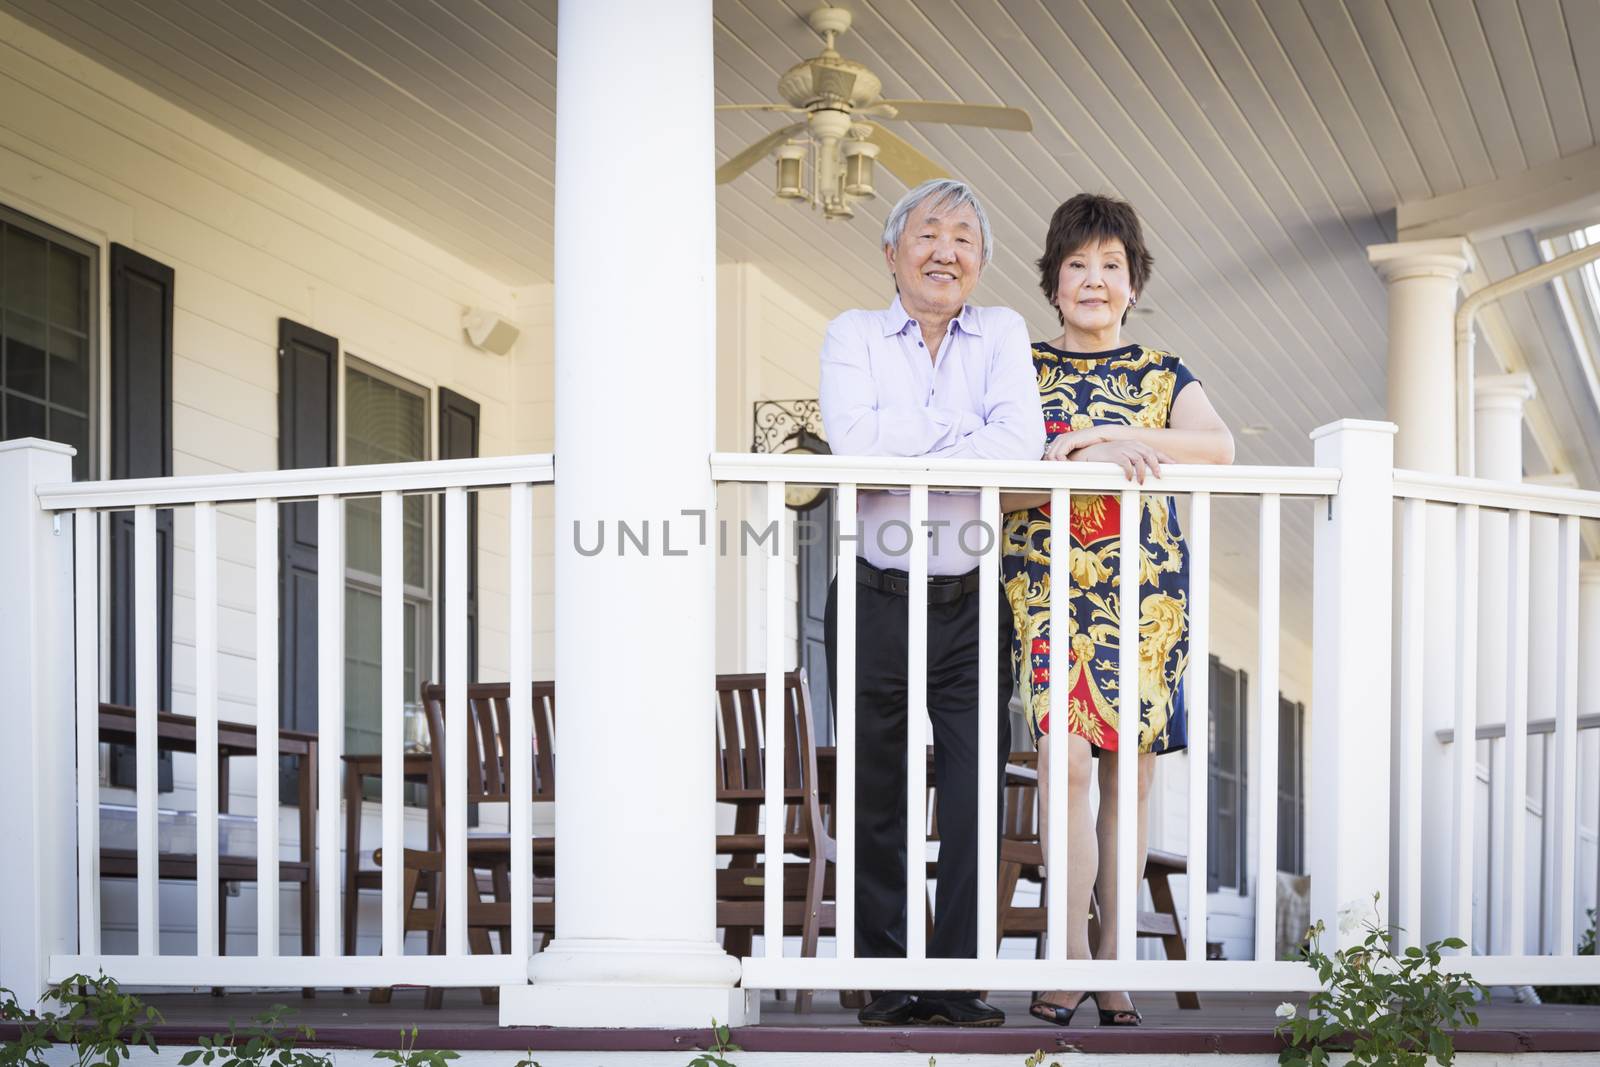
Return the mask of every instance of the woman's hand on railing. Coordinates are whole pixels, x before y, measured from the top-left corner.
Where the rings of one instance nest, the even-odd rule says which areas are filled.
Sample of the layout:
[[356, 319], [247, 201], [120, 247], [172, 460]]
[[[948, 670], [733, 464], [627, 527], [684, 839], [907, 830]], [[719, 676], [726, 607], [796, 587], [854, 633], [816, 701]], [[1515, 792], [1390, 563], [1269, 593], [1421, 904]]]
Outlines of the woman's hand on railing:
[[[1147, 476], [1160, 478], [1160, 464], [1175, 462], [1171, 457], [1144, 443], [1129, 439], [1101, 440], [1093, 443], [1071, 442], [1059, 450], [1056, 446], [1062, 439], [1077, 436], [1077, 434], [1062, 434], [1046, 452], [1045, 459], [1110, 462], [1120, 467], [1130, 481], [1144, 482]], [[1084, 435], [1094, 431], [1078, 431]]]

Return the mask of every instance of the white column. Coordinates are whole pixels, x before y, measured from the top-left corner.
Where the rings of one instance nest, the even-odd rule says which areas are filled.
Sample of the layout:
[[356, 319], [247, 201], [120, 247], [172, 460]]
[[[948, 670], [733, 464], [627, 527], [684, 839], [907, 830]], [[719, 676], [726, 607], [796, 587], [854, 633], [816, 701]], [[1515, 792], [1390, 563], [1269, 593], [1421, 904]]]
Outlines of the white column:
[[[555, 660], [558, 702], [556, 938], [529, 962], [531, 984], [502, 990], [501, 1023], [576, 1026], [696, 1026], [744, 1020], [738, 965], [714, 940], [714, 558], [698, 535], [715, 502], [709, 470], [715, 403], [715, 238], [712, 21], [711, 0], [562, 0], [558, 20], [555, 264], [556, 432]], [[623, 550], [616, 530], [623, 521], [636, 533], [649, 526], [650, 551]], [[579, 553], [575, 531], [591, 546], [603, 522], [607, 541], [599, 555]]]
[[1397, 467], [1435, 472], [1455, 473], [1457, 379], [1454, 350], [1454, 317], [1460, 280], [1469, 267], [1469, 247], [1463, 239], [1446, 239], [1369, 246], [1369, 260], [1386, 283], [1388, 295], [1388, 416], [1399, 428], [1394, 442]]
[[[1580, 563], [1578, 683], [1579, 717], [1600, 715], [1600, 560]], [[1600, 730], [1580, 731], [1580, 754], [1578, 776], [1580, 833], [1585, 829], [1600, 834]], [[1600, 906], [1600, 867], [1593, 871], [1579, 871], [1579, 888], [1575, 930], [1586, 929], [1585, 905], [1592, 907]], [[1586, 895], [1582, 890], [1587, 882], [1594, 891]]]
[[1340, 489], [1328, 508], [1317, 508], [1314, 533], [1313, 650], [1311, 750], [1318, 754], [1310, 765], [1308, 825], [1312, 921], [1322, 920], [1340, 944], [1338, 910], [1345, 902], [1370, 900], [1374, 893], [1383, 892], [1382, 908], [1390, 906], [1388, 850], [1372, 844], [1390, 839], [1390, 776], [1371, 772], [1373, 767], [1389, 767], [1391, 706], [1391, 633], [1388, 616], [1370, 607], [1390, 601], [1390, 569], [1371, 562], [1390, 558], [1395, 548], [1392, 515], [1394, 424], [1346, 420], [1313, 430], [1314, 465], [1341, 470]]
[[[1509, 515], [1487, 510], [1480, 512], [1479, 540], [1478, 719], [1480, 726], [1507, 722], [1507, 687], [1513, 618], [1508, 599]], [[1478, 376], [1474, 387], [1475, 467], [1479, 478], [1520, 484], [1523, 473], [1523, 416], [1526, 403], [1535, 393], [1531, 377], [1523, 373]], [[1478, 743], [1490, 772], [1490, 805], [1477, 816], [1488, 820], [1490, 848], [1488, 854], [1490, 897], [1490, 939], [1497, 952], [1514, 952], [1505, 941], [1508, 921], [1505, 886], [1506, 864], [1524, 860], [1507, 853], [1507, 788], [1514, 775], [1506, 760], [1510, 739]]]
[[[1454, 317], [1461, 277], [1470, 267], [1469, 245], [1460, 239], [1369, 245], [1369, 259], [1386, 284], [1388, 299], [1388, 418], [1398, 425], [1394, 446], [1396, 467], [1439, 473], [1456, 473], [1457, 383], [1454, 354]], [[1453, 726], [1454, 702], [1448, 682], [1453, 668], [1454, 509], [1429, 507], [1426, 522], [1425, 633], [1424, 670], [1429, 681], [1424, 696], [1423, 791], [1427, 797], [1448, 796], [1451, 780], [1450, 749], [1435, 740], [1437, 730]], [[1445, 937], [1450, 919], [1450, 806], [1426, 802], [1421, 804], [1426, 855], [1423, 866], [1423, 939]]]
[[0, 677], [5, 679], [6, 698], [0, 708], [0, 839], [5, 841], [10, 861], [0, 883], [0, 986], [12, 989], [23, 1006], [32, 1007], [45, 990], [49, 957], [74, 951], [76, 915], [74, 729], [72, 516], [63, 516], [58, 530], [54, 517], [40, 509], [35, 492], [38, 485], [71, 481], [72, 448], [33, 438], [0, 443], [0, 589]]
[[[1529, 638], [1529, 722], [1556, 718], [1557, 627], [1559, 558], [1559, 523], [1554, 517], [1534, 515], [1530, 525], [1530, 615]], [[1535, 782], [1534, 773], [1542, 774], [1543, 815], [1540, 826], [1544, 840], [1541, 888], [1545, 903], [1543, 929], [1533, 951], [1547, 953], [1553, 951], [1555, 916], [1554, 850], [1557, 823], [1554, 791], [1555, 773], [1554, 751], [1550, 745], [1552, 735], [1538, 735], [1530, 738], [1529, 783]], [[1576, 489], [1576, 477], [1570, 474], [1555, 474], [1524, 479], [1528, 482]], [[1580, 732], [1580, 754], [1586, 737]], [[1580, 874], [1580, 886], [1587, 875]]]

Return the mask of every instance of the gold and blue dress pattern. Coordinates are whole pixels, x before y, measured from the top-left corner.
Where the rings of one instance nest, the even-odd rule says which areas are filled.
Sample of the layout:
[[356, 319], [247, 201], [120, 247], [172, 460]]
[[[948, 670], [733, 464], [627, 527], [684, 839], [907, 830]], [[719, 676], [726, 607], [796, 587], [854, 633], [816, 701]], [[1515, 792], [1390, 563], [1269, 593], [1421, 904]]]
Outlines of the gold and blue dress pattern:
[[[1089, 741], [1094, 750], [1119, 750], [1120, 708], [1117, 660], [1122, 607], [1119, 596], [1121, 503], [1119, 495], [1071, 495], [1069, 566], [1072, 584], [1068, 635], [1067, 729]], [[1140, 752], [1162, 753], [1187, 747], [1182, 681], [1188, 660], [1187, 579], [1188, 559], [1172, 497], [1141, 493], [1139, 614]], [[1173, 400], [1195, 377], [1175, 355], [1135, 344], [1103, 353], [1071, 353], [1039, 341], [1032, 348], [1048, 438], [1097, 425], [1127, 425], [1158, 429], [1168, 427]], [[1014, 621], [1011, 656], [1014, 679], [1035, 739], [1049, 732], [1050, 565], [1052, 555], [1049, 505], [1006, 515], [1002, 570]]]

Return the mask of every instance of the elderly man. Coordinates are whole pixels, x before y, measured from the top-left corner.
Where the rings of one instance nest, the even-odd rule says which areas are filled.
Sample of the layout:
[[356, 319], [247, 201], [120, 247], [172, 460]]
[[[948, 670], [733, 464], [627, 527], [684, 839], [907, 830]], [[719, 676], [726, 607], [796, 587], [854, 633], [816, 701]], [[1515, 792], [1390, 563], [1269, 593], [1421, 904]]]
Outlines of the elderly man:
[[[821, 409], [833, 454], [1031, 460], [1041, 458], [1045, 433], [1026, 329], [1021, 316], [1010, 309], [972, 306], [966, 302], [993, 253], [986, 212], [965, 183], [947, 179], [925, 182], [901, 198], [886, 222], [881, 243], [898, 294], [886, 310], [850, 310], [830, 323], [821, 355]], [[975, 555], [997, 533], [959, 536], [963, 526], [980, 518], [976, 493], [929, 494], [928, 554], [927, 703], [933, 727], [940, 849], [934, 931], [927, 950], [930, 957], [969, 958], [976, 956], [979, 597], [1001, 598], [997, 643], [1000, 762], [1009, 749], [1009, 638], [1012, 616], [999, 587], [980, 587]], [[856, 953], [859, 958], [905, 956], [908, 497], [903, 491], [861, 494], [857, 574], [857, 617]], [[858, 1015], [864, 1025], [928, 1022], [970, 1026], [1000, 1026], [1004, 1016], [973, 993], [879, 993]], [[836, 695], [837, 588], [830, 589], [826, 612], [830, 691]]]

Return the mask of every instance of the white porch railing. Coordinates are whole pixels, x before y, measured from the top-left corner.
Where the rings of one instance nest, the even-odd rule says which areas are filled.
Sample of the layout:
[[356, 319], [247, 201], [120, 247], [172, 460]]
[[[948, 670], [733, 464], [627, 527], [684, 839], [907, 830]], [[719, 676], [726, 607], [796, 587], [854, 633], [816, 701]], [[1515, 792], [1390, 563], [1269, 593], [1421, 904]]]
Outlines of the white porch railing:
[[[1600, 983], [1600, 958], [1575, 956], [1578, 869], [1579, 615], [1580, 521], [1600, 518], [1600, 493], [1396, 470], [1393, 490], [1401, 511], [1397, 717], [1401, 747], [1396, 776], [1399, 805], [1397, 921], [1410, 933], [1424, 928], [1424, 872], [1449, 887], [1447, 932], [1467, 942], [1462, 963], [1481, 981], [1494, 984]], [[1552, 904], [1552, 952], [1528, 955], [1525, 923], [1530, 877], [1526, 856], [1528, 740], [1534, 729], [1550, 733], [1554, 767], [1553, 802], [1552, 862], [1531, 871]], [[1446, 686], [1454, 702], [1454, 725], [1435, 734], [1432, 745], [1449, 746], [1449, 841], [1424, 841], [1424, 806], [1441, 803], [1440, 792], [1425, 780], [1425, 700], [1428, 687]], [[1476, 857], [1477, 745], [1458, 739], [1498, 736], [1502, 747], [1501, 828], [1497, 856]], [[1542, 679], [1551, 696], [1537, 726], [1530, 724], [1530, 634], [1535, 603], [1553, 615], [1554, 679]], [[1429, 595], [1427, 569], [1430, 510], [1444, 513], [1454, 528], [1454, 596]], [[1506, 626], [1504, 693], [1480, 693], [1477, 675], [1481, 625]], [[1555, 523], [1553, 581], [1536, 590], [1532, 579], [1532, 523], [1540, 515]], [[1429, 676], [1425, 635], [1431, 627], [1446, 627], [1454, 636], [1453, 676], [1448, 679]], [[1488, 899], [1477, 902], [1479, 916], [1488, 909], [1494, 944], [1477, 944], [1474, 919], [1475, 874], [1493, 859]], [[1506, 618], [1490, 620], [1479, 606], [1482, 574], [1505, 581]], [[1480, 555], [1485, 516], [1505, 515], [1503, 566]], [[1504, 722], [1482, 726], [1479, 705], [1502, 705]]]
[[[73, 647], [55, 650], [74, 662], [76, 703], [76, 818], [61, 810], [49, 832], [76, 839], [76, 949], [49, 954], [47, 978], [102, 971], [131, 986], [488, 986], [525, 981], [531, 941], [531, 805], [510, 805], [511, 886], [524, 907], [512, 908], [513, 953], [475, 956], [467, 951], [466, 789], [468, 492], [509, 488], [509, 657], [513, 780], [531, 780], [533, 647], [533, 487], [554, 480], [549, 454], [248, 474], [42, 485], [37, 490], [38, 505], [72, 533]], [[444, 955], [406, 956], [403, 943], [403, 707], [409, 695], [403, 692], [403, 496], [442, 494], [446, 550], [444, 566], [445, 778], [442, 830], [446, 860]], [[379, 498], [381, 559], [382, 953], [373, 957], [342, 954], [341, 909], [343, 847], [340, 813], [345, 699], [345, 501], [359, 497]], [[317, 625], [318, 756], [315, 828], [316, 956], [279, 954], [279, 763], [269, 755], [278, 751], [279, 665], [279, 504], [315, 500], [318, 532]], [[253, 505], [256, 657], [257, 940], [253, 955], [220, 955], [218, 912], [218, 507], [228, 504]], [[161, 955], [158, 935], [156, 510], [193, 509], [197, 952]], [[101, 519], [116, 510], [133, 512], [137, 892], [137, 952], [107, 955], [101, 948], [99, 724], [101, 652]], [[71, 895], [73, 885], [46, 885], [45, 891]]]
[[[162, 986], [516, 985], [526, 981], [531, 950], [531, 806], [511, 805], [513, 951], [504, 956], [467, 953], [465, 751], [467, 493], [509, 486], [511, 781], [531, 778], [533, 487], [554, 479], [550, 456], [99, 483], [69, 483], [60, 449], [26, 443], [0, 452], [0, 491], [20, 515], [8, 529], [13, 603], [2, 654], [28, 685], [1, 767], [27, 769], [22, 785], [0, 779], [4, 830], [23, 839], [21, 870], [7, 874], [0, 934], [15, 934], [13, 914], [54, 917], [20, 957], [7, 941], [7, 979], [17, 985], [100, 969], [128, 984]], [[999, 583], [1000, 490], [1050, 491], [1054, 523], [1066, 523], [1073, 494], [1116, 494], [1122, 499], [1121, 559], [1137, 559], [1139, 500], [1147, 492], [1188, 497], [1190, 664], [1207, 662], [1214, 498], [1243, 498], [1258, 504], [1259, 650], [1250, 711], [1257, 725], [1248, 806], [1257, 814], [1254, 960], [1206, 960], [1207, 774], [1188, 776], [1187, 961], [1136, 960], [1135, 824], [1123, 819], [1115, 851], [1119, 889], [1116, 962], [1066, 959], [1066, 760], [1051, 766], [1047, 959], [1001, 960], [996, 952], [996, 602], [981, 600], [978, 959], [927, 959], [923, 870], [913, 861], [906, 875], [908, 959], [854, 959], [855, 583], [839, 585], [837, 933], [833, 958], [785, 956], [780, 878], [766, 878], [764, 952], [742, 962], [747, 988], [1096, 988], [1290, 991], [1315, 987], [1307, 967], [1274, 959], [1280, 510], [1284, 497], [1314, 501], [1312, 752], [1308, 806], [1313, 915], [1337, 929], [1337, 907], [1379, 889], [1410, 940], [1424, 929], [1423, 871], [1451, 880], [1451, 930], [1471, 942], [1473, 853], [1470, 745], [1454, 746], [1455, 785], [1447, 797], [1425, 782], [1423, 696], [1430, 685], [1453, 688], [1457, 737], [1477, 729], [1474, 690], [1477, 520], [1484, 509], [1510, 513], [1513, 633], [1505, 744], [1527, 745], [1528, 528], [1535, 514], [1558, 523], [1556, 768], [1555, 953], [1542, 957], [1473, 948], [1453, 962], [1488, 983], [1600, 983], [1600, 959], [1573, 956], [1576, 849], [1577, 598], [1579, 521], [1600, 518], [1600, 494], [1396, 472], [1387, 424], [1341, 423], [1317, 432], [1314, 468], [1165, 467], [1162, 479], [1134, 487], [1110, 466], [737, 455], [711, 456], [714, 480], [763, 486], [769, 514], [781, 515], [784, 486], [793, 483], [836, 487], [839, 525], [854, 530], [860, 490], [904, 488], [912, 529], [927, 519], [929, 490], [974, 490], [990, 525], [979, 563], [986, 588]], [[259, 822], [257, 952], [221, 956], [217, 901], [217, 508], [226, 504], [253, 506], [257, 638], [258, 749], [277, 749], [278, 503], [315, 499], [319, 518], [319, 758], [316, 867], [317, 955], [279, 954], [276, 819]], [[447, 758], [445, 774], [446, 941], [443, 955], [405, 956], [402, 933], [401, 500], [406, 493], [442, 493], [449, 555], [444, 569]], [[381, 499], [383, 836], [382, 955], [342, 955], [340, 791], [343, 693], [343, 501], [356, 496]], [[196, 623], [197, 952], [161, 955], [157, 890], [155, 511], [193, 508]], [[101, 950], [97, 740], [101, 660], [100, 519], [108, 511], [134, 512], [138, 951], [117, 956]], [[784, 621], [789, 535], [785, 530], [767, 560], [768, 810], [782, 807]], [[1455, 602], [1426, 604], [1424, 508], [1455, 508], [1460, 551]], [[913, 680], [906, 796], [909, 857], [925, 851], [925, 694]], [[927, 541], [911, 538], [909, 679], [926, 677]], [[1185, 684], [1192, 766], [1205, 768], [1209, 702], [1204, 669], [1191, 669]], [[1440, 624], [1453, 628], [1460, 651], [1446, 677], [1425, 676], [1422, 636]], [[1123, 616], [1118, 667], [1121, 692], [1137, 690], [1136, 615]], [[277, 764], [258, 760], [257, 811], [277, 812]], [[1055, 617], [1064, 626], [1071, 590], [1065, 553], [1054, 560]], [[1448, 804], [1452, 834], [1423, 838], [1423, 803]], [[1503, 888], [1514, 925], [1528, 875], [1509, 863]], [[1137, 785], [1130, 759], [1116, 783], [1123, 811], [1134, 809]], [[766, 864], [782, 864], [781, 825], [767, 826]], [[1066, 642], [1053, 642], [1051, 678], [1066, 679]], [[840, 574], [853, 574], [854, 541], [838, 543]], [[1390, 774], [1390, 713], [1399, 717], [1400, 749]], [[1136, 572], [1120, 576], [1124, 604], [1137, 600]], [[1053, 713], [1064, 720], [1064, 686], [1051, 692]], [[75, 733], [50, 714], [75, 707]], [[1391, 844], [1398, 894], [1389, 900]], [[1523, 817], [1507, 811], [1508, 837]], [[1398, 547], [1400, 587], [1390, 589]], [[1400, 633], [1390, 634], [1398, 594]]]
[[[1343, 422], [1317, 432], [1318, 468], [1163, 467], [1163, 477], [1137, 488], [1109, 465], [988, 463], [887, 458], [716, 455], [711, 468], [717, 481], [764, 486], [767, 518], [781, 514], [788, 484], [835, 488], [837, 528], [855, 532], [859, 490], [905, 489], [912, 531], [927, 522], [929, 488], [976, 490], [989, 531], [980, 561], [981, 588], [998, 582], [1001, 489], [1052, 493], [1052, 543], [1062, 544], [1072, 493], [1121, 495], [1121, 560], [1136, 558], [1140, 496], [1148, 492], [1188, 497], [1190, 664], [1185, 683], [1190, 739], [1186, 961], [1136, 960], [1135, 821], [1120, 821], [1116, 848], [1119, 894], [1115, 961], [1068, 960], [1065, 953], [1066, 760], [1052, 761], [1047, 847], [1049, 924], [1044, 960], [999, 959], [995, 948], [996, 822], [993, 598], [984, 598], [980, 626], [978, 955], [976, 960], [928, 959], [924, 935], [926, 888], [921, 863], [907, 864], [907, 959], [854, 959], [855, 589], [852, 580], [838, 583], [836, 955], [828, 959], [784, 955], [780, 879], [766, 878], [764, 952], [743, 962], [743, 984], [761, 988], [841, 988], [1306, 990], [1316, 988], [1315, 976], [1301, 964], [1274, 960], [1276, 908], [1277, 718], [1281, 498], [1317, 497], [1314, 556], [1312, 743], [1308, 805], [1313, 917], [1328, 923], [1328, 941], [1340, 942], [1338, 909], [1381, 892], [1388, 920], [1404, 926], [1401, 944], [1418, 944], [1422, 930], [1421, 881], [1424, 863], [1454, 880], [1456, 916], [1449, 929], [1470, 946], [1450, 963], [1490, 983], [1600, 983], [1600, 959], [1573, 956], [1576, 828], [1576, 657], [1579, 519], [1600, 517], [1600, 494], [1423, 475], [1393, 469], [1389, 426]], [[1521, 591], [1512, 631], [1512, 768], [1522, 767], [1527, 724], [1527, 525], [1530, 512], [1557, 516], [1561, 543], [1557, 739], [1556, 952], [1550, 955], [1490, 954], [1472, 943], [1472, 793], [1425, 794], [1420, 767], [1423, 684], [1456, 685], [1458, 729], [1474, 728], [1475, 527], [1482, 507], [1511, 511], [1523, 561], [1511, 574]], [[1222, 495], [1259, 501], [1259, 653], [1250, 711], [1256, 733], [1247, 807], [1255, 813], [1255, 959], [1246, 961], [1206, 960], [1207, 724], [1206, 659], [1209, 648], [1211, 500]], [[1463, 550], [1458, 601], [1447, 615], [1461, 635], [1454, 677], [1429, 680], [1422, 674], [1421, 506], [1425, 500], [1459, 504]], [[909, 551], [907, 853], [913, 860], [926, 852], [925, 708], [927, 543], [913, 535]], [[780, 727], [787, 529], [767, 558], [767, 808], [780, 811], [784, 733]], [[1118, 661], [1119, 691], [1137, 690], [1137, 615], [1124, 612]], [[1391, 654], [1393, 508], [1402, 502], [1401, 632]], [[1423, 841], [1419, 811], [1427, 801], [1452, 805], [1454, 841]], [[1052, 624], [1066, 620], [1071, 589], [1064, 552], [1052, 558]], [[1390, 779], [1390, 661], [1400, 673], [1401, 748]], [[1510, 944], [1519, 944], [1524, 871], [1508, 861]], [[1399, 796], [1397, 902], [1389, 899], [1390, 791]], [[1134, 809], [1135, 761], [1123, 761], [1117, 784], [1120, 810]], [[851, 575], [858, 544], [847, 537], [836, 542], [837, 574]], [[770, 870], [782, 861], [781, 827], [769, 824], [765, 862]], [[1051, 642], [1050, 678], [1065, 679], [1066, 641]], [[1137, 575], [1131, 568], [1118, 577], [1123, 604], [1136, 601]], [[1051, 716], [1064, 722], [1065, 686], [1051, 688]], [[1458, 774], [1471, 776], [1472, 746], [1457, 746]], [[1507, 814], [1517, 856], [1521, 816]], [[1520, 796], [1522, 777], [1514, 768], [1511, 794]]]
[[[982, 597], [980, 622], [978, 960], [928, 959], [925, 946], [926, 884], [920, 858], [926, 851], [926, 679], [927, 540], [911, 535], [908, 682], [910, 706], [907, 773], [907, 959], [854, 959], [855, 809], [855, 582], [843, 579], [837, 586], [838, 643], [836, 827], [837, 841], [835, 957], [802, 959], [782, 955], [780, 879], [766, 878], [764, 954], [744, 961], [744, 985], [765, 988], [843, 988], [1300, 990], [1315, 988], [1315, 977], [1301, 964], [1274, 961], [1276, 878], [1258, 879], [1255, 960], [1206, 961], [1206, 878], [1189, 878], [1187, 961], [1137, 961], [1136, 820], [1120, 821], [1115, 860], [1119, 872], [1118, 960], [1093, 962], [1066, 959], [1067, 760], [1050, 763], [1046, 960], [999, 960], [996, 949], [996, 639], [995, 599]], [[1206, 664], [1209, 648], [1211, 505], [1213, 496], [1247, 497], [1259, 501], [1260, 645], [1253, 708], [1261, 735], [1249, 788], [1260, 819], [1255, 869], [1276, 870], [1276, 805], [1259, 799], [1276, 796], [1280, 511], [1282, 497], [1334, 497], [1340, 486], [1339, 469], [1164, 466], [1161, 478], [1136, 487], [1111, 465], [937, 461], [885, 458], [717, 455], [711, 466], [718, 481], [764, 484], [768, 517], [780, 514], [787, 483], [834, 487], [838, 530], [856, 531], [857, 495], [862, 488], [908, 490], [910, 530], [926, 528], [929, 488], [978, 491], [984, 524], [979, 587], [992, 590], [1000, 583], [1000, 491], [1050, 491], [1053, 544], [1064, 544], [1073, 493], [1115, 494], [1121, 498], [1121, 559], [1137, 559], [1143, 494], [1188, 496], [1190, 664]], [[776, 718], [782, 707], [785, 532], [767, 560], [767, 811], [782, 803], [783, 732]], [[1191, 759], [1206, 767], [1208, 703], [1205, 669], [1189, 669], [1186, 696]], [[1189, 870], [1205, 871], [1207, 843], [1206, 774], [1190, 774]], [[1124, 611], [1118, 662], [1119, 691], [1138, 691], [1138, 613]], [[1052, 556], [1052, 633], [1065, 633], [1072, 589], [1066, 552]], [[1119, 761], [1119, 809], [1136, 809], [1137, 761]], [[857, 543], [849, 536], [836, 540], [837, 574], [853, 576]], [[1050, 679], [1066, 679], [1067, 641], [1051, 641]], [[766, 863], [771, 870], [782, 860], [781, 826], [768, 823]], [[1121, 603], [1138, 603], [1138, 568], [1119, 574]], [[1051, 685], [1052, 721], [1066, 722], [1066, 685]]]

